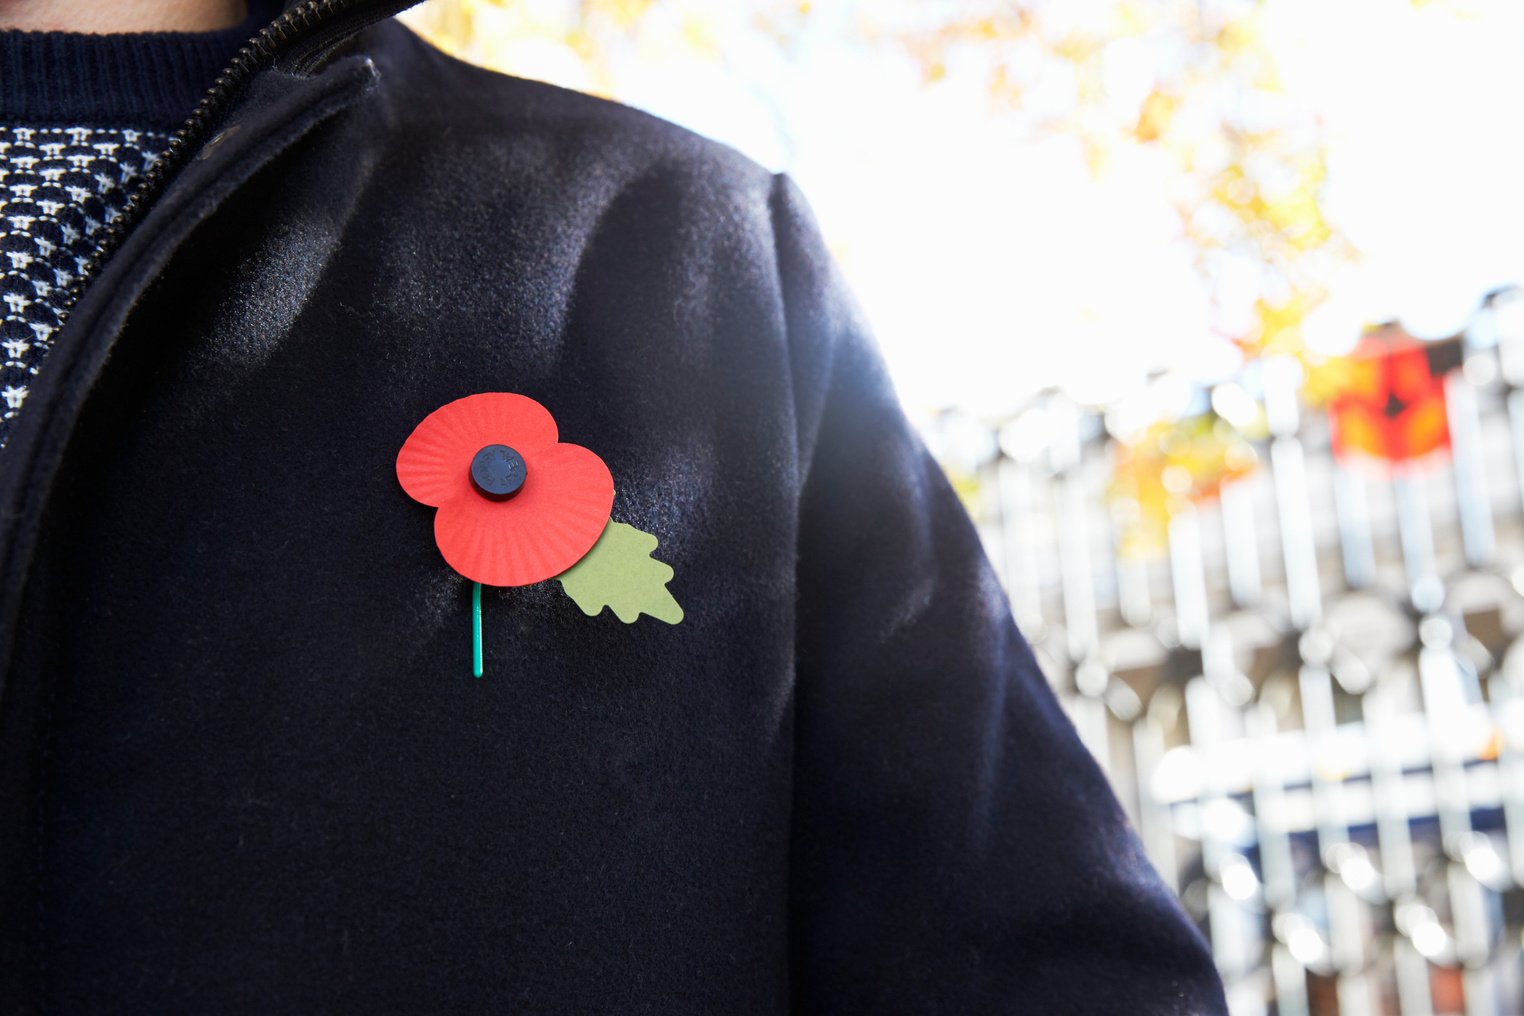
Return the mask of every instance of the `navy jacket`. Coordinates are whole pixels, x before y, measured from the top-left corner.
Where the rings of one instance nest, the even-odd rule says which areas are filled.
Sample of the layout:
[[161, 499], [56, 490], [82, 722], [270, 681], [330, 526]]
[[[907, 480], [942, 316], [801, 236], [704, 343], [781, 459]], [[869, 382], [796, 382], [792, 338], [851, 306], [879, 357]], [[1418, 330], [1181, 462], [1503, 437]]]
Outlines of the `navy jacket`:
[[[729, 148], [624, 105], [467, 66], [421, 43], [377, 0], [305, 0], [184, 129], [161, 186], [77, 302], [0, 459], [0, 935], [0, 999], [6, 1012], [299, 1012], [1196, 1014], [1223, 1010], [1206, 946], [1154, 873], [1020, 637], [968, 517], [899, 409], [869, 331], [797, 186]], [[428, 411], [486, 390], [530, 394], [613, 470], [616, 519], [657, 535], [687, 619], [678, 625], [587, 616], [553, 583], [485, 591], [486, 678], [470, 676], [470, 583], [447, 567], [432, 539], [433, 510], [406, 497], [393, 470], [398, 448]]]

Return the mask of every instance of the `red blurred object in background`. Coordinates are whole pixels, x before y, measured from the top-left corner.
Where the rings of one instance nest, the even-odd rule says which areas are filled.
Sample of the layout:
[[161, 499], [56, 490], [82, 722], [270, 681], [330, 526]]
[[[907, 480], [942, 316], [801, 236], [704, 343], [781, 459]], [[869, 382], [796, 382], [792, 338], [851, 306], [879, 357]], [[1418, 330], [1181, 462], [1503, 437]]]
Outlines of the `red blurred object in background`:
[[1356, 453], [1393, 462], [1411, 460], [1449, 446], [1443, 372], [1435, 369], [1437, 359], [1428, 347], [1397, 326], [1387, 326], [1367, 334], [1346, 359], [1343, 385], [1330, 402], [1333, 452], [1342, 459]]

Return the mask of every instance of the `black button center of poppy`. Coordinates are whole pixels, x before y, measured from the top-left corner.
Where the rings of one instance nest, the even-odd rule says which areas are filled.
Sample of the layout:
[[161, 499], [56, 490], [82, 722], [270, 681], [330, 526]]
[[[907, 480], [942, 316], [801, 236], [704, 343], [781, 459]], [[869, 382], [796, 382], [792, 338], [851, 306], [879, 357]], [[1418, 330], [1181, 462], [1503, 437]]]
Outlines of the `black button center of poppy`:
[[525, 482], [527, 472], [524, 458], [514, 448], [501, 444], [493, 444], [481, 448], [475, 455], [471, 463], [470, 472], [473, 487], [483, 496], [492, 500], [506, 500], [518, 492]]

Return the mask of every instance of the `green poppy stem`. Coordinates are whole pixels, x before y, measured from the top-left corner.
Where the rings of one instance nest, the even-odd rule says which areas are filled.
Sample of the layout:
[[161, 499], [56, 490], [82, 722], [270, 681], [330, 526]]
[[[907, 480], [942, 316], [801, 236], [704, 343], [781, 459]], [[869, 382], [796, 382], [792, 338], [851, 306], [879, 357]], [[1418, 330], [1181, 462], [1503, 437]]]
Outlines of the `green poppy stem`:
[[481, 678], [483, 673], [482, 623], [481, 610], [481, 596], [482, 588], [480, 582], [473, 583], [472, 598], [473, 658], [473, 673], [476, 678]]

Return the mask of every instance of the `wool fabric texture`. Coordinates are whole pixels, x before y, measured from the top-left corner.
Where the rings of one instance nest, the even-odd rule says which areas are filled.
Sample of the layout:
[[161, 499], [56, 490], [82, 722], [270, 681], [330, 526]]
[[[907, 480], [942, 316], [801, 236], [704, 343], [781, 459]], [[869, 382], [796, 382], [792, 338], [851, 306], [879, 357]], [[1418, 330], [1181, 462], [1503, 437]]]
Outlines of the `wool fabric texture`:
[[[969, 517], [900, 410], [870, 333], [797, 184], [724, 146], [623, 104], [458, 63], [388, 19], [261, 71], [80, 298], [64, 327], [0, 461], [0, 995], [7, 1011], [1042, 1014], [1200, 1014], [1225, 1012], [1207, 947], [1153, 870], [1019, 634]], [[399, 489], [393, 459], [417, 420], [454, 398], [490, 390], [528, 394], [554, 413], [562, 439], [596, 449], [617, 480], [613, 516], [657, 536], [686, 616], [679, 625], [586, 616], [554, 583], [484, 591], [486, 678], [467, 669], [471, 585], [442, 561], [429, 529], [434, 512]]]

